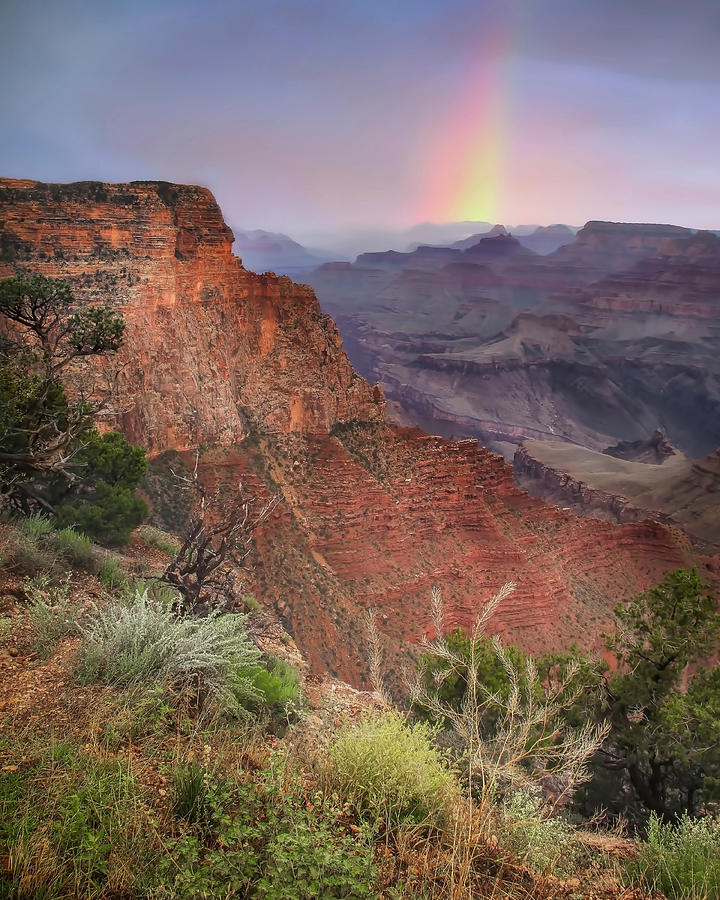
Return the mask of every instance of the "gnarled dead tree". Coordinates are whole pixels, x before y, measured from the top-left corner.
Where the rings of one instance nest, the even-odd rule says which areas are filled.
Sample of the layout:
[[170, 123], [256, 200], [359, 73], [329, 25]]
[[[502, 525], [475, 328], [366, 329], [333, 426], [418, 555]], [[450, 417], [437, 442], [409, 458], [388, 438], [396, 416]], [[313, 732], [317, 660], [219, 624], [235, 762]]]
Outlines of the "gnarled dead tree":
[[209, 495], [198, 477], [199, 454], [196, 454], [195, 467], [190, 476], [181, 476], [174, 472], [184, 489], [194, 492], [196, 499], [181, 548], [168, 564], [160, 579], [178, 590], [181, 596], [179, 611], [202, 615], [216, 608], [229, 610], [236, 605], [242, 583], [239, 579], [239, 571], [246, 567], [246, 560], [252, 548], [253, 534], [268, 518], [279, 500], [275, 495], [262, 505], [245, 493], [242, 484], [238, 484], [237, 493], [229, 502], [226, 495], [216, 491]]

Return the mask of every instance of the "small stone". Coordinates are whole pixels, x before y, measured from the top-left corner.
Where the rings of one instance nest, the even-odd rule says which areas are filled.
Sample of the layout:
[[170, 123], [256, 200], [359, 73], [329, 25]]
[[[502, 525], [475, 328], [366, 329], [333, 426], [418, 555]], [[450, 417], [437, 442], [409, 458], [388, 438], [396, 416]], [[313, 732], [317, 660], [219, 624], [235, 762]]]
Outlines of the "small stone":
[[19, 652], [17, 647], [12, 646], [8, 648], [8, 654], [12, 657], [17, 657], [19, 656]]

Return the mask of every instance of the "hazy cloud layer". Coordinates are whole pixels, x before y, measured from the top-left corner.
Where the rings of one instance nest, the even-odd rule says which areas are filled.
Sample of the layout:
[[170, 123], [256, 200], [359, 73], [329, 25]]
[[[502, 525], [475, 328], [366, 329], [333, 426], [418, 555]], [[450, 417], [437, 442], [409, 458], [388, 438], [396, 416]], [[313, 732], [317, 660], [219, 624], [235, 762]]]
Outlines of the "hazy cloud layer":
[[214, 191], [231, 223], [287, 231], [294, 234], [353, 225], [406, 225], [417, 215], [428, 167], [443, 164], [429, 150], [449, 124], [449, 112], [499, 34], [503, 47], [500, 73], [489, 73], [488, 89], [502, 92], [505, 116], [500, 214], [506, 221], [581, 222], [589, 218], [651, 220], [720, 228], [720, 169], [716, 162], [720, 140], [720, 5], [717, 1], [579, 0], [432, 0], [265, 0], [261, 3], [178, 0], [112, 3], [102, 0], [4, 0], [0, 10], [1, 119], [0, 174], [50, 180], [159, 178], [208, 184]]

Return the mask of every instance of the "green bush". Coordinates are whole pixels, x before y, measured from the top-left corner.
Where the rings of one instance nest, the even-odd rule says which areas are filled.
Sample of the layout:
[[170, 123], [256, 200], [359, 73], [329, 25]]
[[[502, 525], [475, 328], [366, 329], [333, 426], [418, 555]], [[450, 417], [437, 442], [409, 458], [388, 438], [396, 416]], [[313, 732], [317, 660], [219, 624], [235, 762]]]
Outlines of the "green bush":
[[47, 654], [59, 639], [78, 630], [80, 612], [76, 603], [69, 598], [71, 588], [69, 576], [61, 585], [53, 586], [51, 580], [46, 576], [38, 576], [25, 582], [24, 589], [28, 599], [28, 618], [31, 628], [33, 649], [43, 655]]
[[174, 556], [180, 549], [180, 541], [170, 533], [149, 525], [144, 525], [139, 529], [140, 535], [147, 545], [154, 547], [169, 556]]
[[641, 879], [650, 890], [660, 891], [671, 900], [718, 900], [720, 896], [720, 823], [709, 818], [692, 819], [684, 815], [676, 824], [664, 823], [654, 812], [649, 818], [647, 840], [641, 844], [639, 856], [629, 867], [629, 874], [632, 879]]
[[[354, 834], [348, 833], [342, 822], [340, 810], [320, 794], [308, 796], [300, 779], [280, 764], [232, 788], [225, 783], [216, 783], [199, 767], [183, 774], [181, 794], [185, 818], [194, 816], [199, 803], [203, 811], [201, 821], [169, 848], [172, 860], [166, 858], [158, 873], [158, 884], [151, 896], [187, 900], [192, 898], [236, 896], [264, 900], [339, 900], [374, 897], [377, 872], [373, 862], [373, 835], [365, 828], [356, 829]], [[206, 846], [199, 837], [209, 821], [216, 831]]]
[[8, 536], [4, 550], [4, 563], [29, 576], [48, 572], [55, 568], [57, 560], [55, 551], [50, 547], [50, 535], [54, 527], [49, 518], [42, 516], [33, 516], [25, 518], [19, 518], [14, 521], [14, 527]]
[[247, 593], [243, 595], [243, 601], [244, 611], [248, 613], [255, 612], [259, 611], [261, 608], [260, 604], [252, 593]]
[[253, 672], [252, 677], [253, 684], [260, 694], [264, 703], [269, 706], [283, 707], [298, 700], [300, 693], [300, 679], [297, 670], [280, 658], [270, 657], [266, 663], [266, 668], [259, 667]]
[[260, 653], [247, 637], [244, 616], [212, 614], [202, 619], [175, 614], [168, 606], [150, 597], [147, 592], [136, 591], [129, 601], [117, 600], [97, 609], [83, 630], [87, 643], [83, 655], [80, 670], [81, 678], [124, 685], [144, 681], [162, 681], [176, 694], [192, 697], [199, 708], [204, 708], [206, 700], [212, 700], [222, 711], [235, 715], [244, 715], [248, 706], [259, 697], [250, 675], [258, 664]]
[[0, 615], [0, 646], [4, 645], [3, 644], [10, 635], [13, 627], [13, 619], [8, 616]]
[[117, 589], [127, 583], [127, 578], [124, 571], [118, 562], [114, 557], [107, 556], [98, 570], [98, 578], [106, 589], [110, 591]]
[[19, 519], [18, 524], [22, 531], [29, 537], [36, 540], [40, 538], [48, 535], [55, 530], [52, 520], [48, 517], [43, 515], [39, 514]]
[[505, 800], [502, 807], [505, 842], [512, 852], [538, 872], [551, 871], [556, 874], [569, 874], [573, 869], [573, 864], [577, 854], [572, 828], [561, 816], [548, 816], [543, 810], [539, 792], [532, 790], [523, 789], [512, 792]]
[[433, 729], [426, 723], [408, 724], [400, 714], [394, 711], [387, 711], [377, 718], [367, 717], [357, 726], [344, 730], [329, 750], [329, 777], [331, 786], [369, 822], [381, 820], [390, 828], [409, 822], [438, 827], [445, 820], [449, 806], [458, 794], [457, 778], [433, 742]]
[[92, 429], [87, 435], [86, 443], [75, 459], [84, 466], [83, 477], [65, 502], [56, 502], [58, 525], [74, 525], [100, 542], [115, 545], [126, 545], [133, 529], [142, 523], [149, 513], [147, 503], [134, 492], [146, 469], [145, 450], [132, 445], [119, 433], [111, 432], [101, 435]]

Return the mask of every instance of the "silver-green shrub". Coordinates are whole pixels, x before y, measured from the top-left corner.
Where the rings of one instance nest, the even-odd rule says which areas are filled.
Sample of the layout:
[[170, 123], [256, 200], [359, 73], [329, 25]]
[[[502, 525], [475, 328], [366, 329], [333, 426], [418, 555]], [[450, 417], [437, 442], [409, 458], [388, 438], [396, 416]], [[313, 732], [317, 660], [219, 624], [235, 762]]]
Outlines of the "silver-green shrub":
[[552, 871], [556, 874], [566, 874], [572, 871], [577, 852], [572, 827], [560, 816], [550, 815], [544, 810], [539, 789], [524, 788], [512, 792], [506, 796], [502, 805], [502, 818], [505, 835], [504, 843], [521, 859], [538, 872]]
[[81, 629], [86, 641], [80, 672], [85, 679], [124, 685], [144, 681], [164, 682], [173, 693], [195, 698], [199, 706], [204, 707], [207, 700], [212, 700], [225, 712], [242, 716], [247, 705], [258, 699], [258, 692], [252, 682], [251, 671], [259, 663], [260, 653], [247, 636], [244, 616], [213, 613], [204, 618], [175, 614], [169, 606], [150, 596], [147, 591], [136, 591], [129, 599], [112, 601], [105, 606], [96, 608], [88, 623]]

